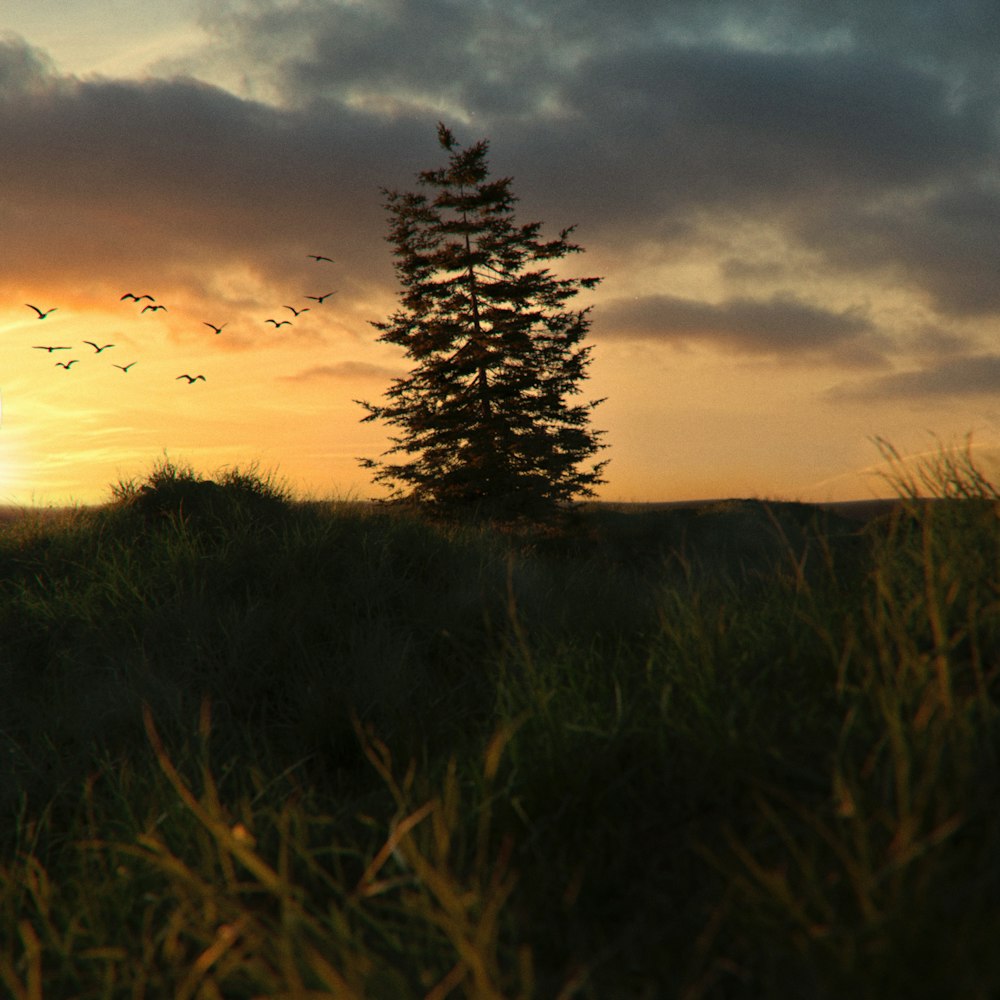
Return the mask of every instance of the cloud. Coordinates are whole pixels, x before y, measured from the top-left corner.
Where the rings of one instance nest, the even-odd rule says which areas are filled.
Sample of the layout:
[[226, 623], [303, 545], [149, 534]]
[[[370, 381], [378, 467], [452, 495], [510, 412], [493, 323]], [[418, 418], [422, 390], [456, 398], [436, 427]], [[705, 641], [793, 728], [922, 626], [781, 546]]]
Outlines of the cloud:
[[279, 377], [281, 381], [294, 382], [306, 382], [330, 379], [345, 380], [352, 380], [366, 378], [383, 380], [397, 377], [401, 375], [400, 370], [365, 362], [349, 361], [334, 364], [311, 367], [293, 375]]
[[896, 1], [875, 6], [851, 0], [743, 2], [597, 5], [579, 0], [508, 3], [341, 4], [246, 2], [206, 6], [204, 25], [233, 60], [256, 67], [285, 107], [364, 112], [375, 125], [444, 117], [468, 140], [489, 134], [500, 173], [513, 173], [556, 227], [576, 221], [581, 239], [611, 248], [627, 267], [631, 246], [657, 244], [665, 255], [720, 250], [705, 234], [727, 220], [764, 220], [781, 228], [790, 247], [803, 247], [835, 276], [859, 276], [912, 288], [948, 314], [1000, 313], [1000, 284], [988, 279], [997, 269], [997, 206], [988, 186], [975, 190], [996, 159], [998, 74], [990, 40], [998, 40], [995, 11], [985, 0], [964, 5], [960, 18], [931, 2]]
[[823, 356], [856, 366], [876, 366], [884, 363], [883, 350], [889, 345], [862, 309], [854, 308], [837, 313], [787, 296], [779, 296], [766, 301], [735, 298], [716, 304], [664, 294], [657, 294], [630, 299], [615, 300], [602, 307], [594, 317], [601, 333], [622, 338], [650, 340], [666, 344], [706, 343], [742, 354], [770, 355], [786, 361], [805, 356], [812, 360]]
[[30, 44], [12, 32], [0, 32], [0, 102], [14, 97], [40, 94], [58, 87], [58, 78], [54, 62], [46, 52]]
[[826, 259], [840, 271], [866, 275], [887, 275], [923, 294], [932, 306], [947, 317], [1000, 315], [1000, 185], [1000, 175], [970, 177], [958, 170], [955, 177], [929, 190], [918, 191], [909, 196], [891, 196], [865, 204], [844, 204], [836, 218], [832, 212], [817, 214], [803, 223], [799, 233], [806, 243], [823, 250]]
[[716, 47], [664, 45], [593, 58], [574, 78], [566, 91], [575, 109], [611, 126], [600, 140], [610, 155], [633, 157], [639, 151], [638, 161], [673, 183], [666, 187], [672, 197], [707, 205], [721, 201], [747, 204], [780, 196], [874, 190], [931, 180], [972, 157], [984, 158], [990, 149], [983, 136], [984, 118], [974, 110], [951, 110], [945, 85], [935, 77], [892, 62], [875, 63], [856, 53], [813, 55], [736, 51]]
[[307, 114], [248, 100], [193, 78], [129, 80], [60, 78], [25, 43], [9, 39], [0, 45], [0, 127], [5, 139], [0, 155], [4, 200], [0, 204], [0, 224], [5, 240], [4, 283], [15, 284], [44, 280], [75, 288], [93, 286], [95, 261], [100, 261], [109, 281], [174, 281], [196, 286], [200, 276], [230, 266], [250, 265], [264, 278], [297, 280], [306, 252], [336, 244], [337, 257], [365, 270], [368, 265], [388, 264], [379, 183], [403, 183], [419, 169], [419, 148], [434, 149], [433, 123], [386, 123], [340, 109], [317, 108]]
[[916, 330], [910, 340], [910, 346], [921, 356], [927, 358], [930, 362], [935, 363], [944, 358], [966, 353], [967, 339], [953, 331], [932, 325], [927, 325]]
[[[852, 367], [884, 363], [893, 348], [866, 313], [810, 306], [798, 295], [800, 273], [747, 252], [738, 234], [766, 225], [793, 261], [807, 258], [825, 283], [823, 301], [874, 301], [888, 289], [918, 294], [939, 326], [950, 317], [1000, 318], [1000, 184], [996, 172], [1000, 70], [994, 58], [1000, 35], [993, 2], [969, 0], [958, 14], [933, 0], [760, 0], [592, 3], [588, 0], [326, 2], [322, 0], [205, 0], [200, 20], [211, 44], [161, 67], [162, 78], [123, 80], [60, 77], [41, 53], [15, 38], [0, 42], [0, 165], [7, 199], [0, 208], [10, 266], [0, 280], [19, 287], [41, 277], [79, 289], [95, 285], [94, 260], [134, 281], [172, 280], [196, 290], [204, 274], [231, 266], [271, 284], [299, 282], [302, 254], [321, 246], [338, 258], [345, 305], [384, 295], [394, 283], [379, 187], [413, 188], [415, 173], [443, 162], [433, 134], [438, 117], [454, 125], [461, 142], [489, 137], [494, 173], [514, 176], [526, 220], [541, 218], [549, 231], [577, 222], [579, 241], [611, 263], [596, 303], [595, 330], [668, 342], [697, 339], [737, 352], [826, 360]], [[719, 262], [719, 306], [654, 295], [637, 304], [600, 299], [640, 266], [710, 258]], [[766, 284], [753, 300], [738, 297], [755, 278]]]
[[[539, 4], [516, 0], [501, 5], [474, 0], [459, 4], [443, 0], [403, 3], [374, 0], [362, 4], [305, 2], [276, 5], [266, 0], [241, 0], [237, 3], [202, 3], [201, 24], [213, 39], [212, 52], [250, 70], [254, 85], [272, 92], [287, 106], [302, 106], [320, 100], [373, 110], [391, 117], [416, 113], [446, 114], [469, 122], [473, 116], [534, 116], [545, 103], [566, 65], [593, 46], [593, 24], [585, 5], [570, 4]], [[628, 31], [632, 13], [643, 4], [622, 4], [616, 30]]]
[[928, 401], [975, 397], [987, 397], [1000, 398], [1000, 355], [995, 353], [960, 357], [947, 360], [933, 367], [897, 372], [859, 383], [847, 383], [836, 386], [828, 391], [827, 398], [832, 401], [856, 401], [899, 400]]

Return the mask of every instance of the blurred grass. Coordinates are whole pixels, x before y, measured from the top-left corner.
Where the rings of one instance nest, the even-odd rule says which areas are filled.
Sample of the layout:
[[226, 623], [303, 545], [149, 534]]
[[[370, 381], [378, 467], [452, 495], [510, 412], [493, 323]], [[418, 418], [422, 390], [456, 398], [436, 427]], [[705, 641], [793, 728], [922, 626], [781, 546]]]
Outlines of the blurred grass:
[[209, 481], [164, 460], [142, 481], [118, 482], [106, 507], [12, 520], [0, 530], [0, 882], [0, 985], [10, 997], [760, 997], [991, 997], [1000, 994], [1000, 723], [1000, 494], [966, 454], [943, 455], [905, 476], [883, 444], [901, 500], [892, 514], [862, 527], [802, 505], [736, 501], [695, 510], [633, 513], [587, 508], [557, 525], [497, 528], [429, 523], [414, 513], [340, 502], [297, 503], [271, 476], [236, 468]]

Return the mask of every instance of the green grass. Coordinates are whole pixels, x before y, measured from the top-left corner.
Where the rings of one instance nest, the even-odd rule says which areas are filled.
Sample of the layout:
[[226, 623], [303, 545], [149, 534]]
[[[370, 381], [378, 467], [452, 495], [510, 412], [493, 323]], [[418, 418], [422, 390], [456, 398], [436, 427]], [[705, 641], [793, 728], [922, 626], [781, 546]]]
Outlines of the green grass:
[[0, 994], [18, 998], [471, 998], [993, 997], [1000, 994], [1000, 495], [967, 457], [942, 455], [916, 478], [900, 477], [896, 514], [862, 527], [799, 505], [742, 501], [696, 510], [625, 514], [597, 507], [541, 528], [431, 523], [412, 513], [357, 504], [295, 501], [281, 485], [252, 469], [220, 474], [214, 486], [165, 460], [142, 482], [117, 483], [106, 507], [15, 519], [0, 531]]

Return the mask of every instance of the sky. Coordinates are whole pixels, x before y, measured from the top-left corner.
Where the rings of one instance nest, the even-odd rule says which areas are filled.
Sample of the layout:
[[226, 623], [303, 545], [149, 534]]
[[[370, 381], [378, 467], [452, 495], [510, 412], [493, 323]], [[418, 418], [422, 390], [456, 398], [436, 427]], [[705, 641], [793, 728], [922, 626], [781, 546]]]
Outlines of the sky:
[[606, 399], [592, 414], [609, 459], [599, 498], [627, 502], [749, 497], [819, 502], [893, 495], [878, 440], [913, 458], [966, 444], [989, 474], [1000, 462], [1000, 23], [989, 0], [324, 0], [4, 0], [0, 26], [0, 504], [102, 503], [118, 481], [140, 478], [165, 458], [206, 475], [255, 466], [303, 497], [356, 499], [384, 495], [357, 460], [386, 450], [389, 428], [362, 422], [361, 399], [377, 402], [408, 362], [373, 329], [399, 305], [383, 190], [417, 190], [417, 173], [446, 164], [435, 128], [443, 120], [464, 146], [487, 138], [493, 175], [513, 178], [518, 223], [539, 222], [548, 239], [570, 224], [585, 252], [559, 263], [567, 275], [604, 278], [572, 303], [592, 310], [587, 398]]

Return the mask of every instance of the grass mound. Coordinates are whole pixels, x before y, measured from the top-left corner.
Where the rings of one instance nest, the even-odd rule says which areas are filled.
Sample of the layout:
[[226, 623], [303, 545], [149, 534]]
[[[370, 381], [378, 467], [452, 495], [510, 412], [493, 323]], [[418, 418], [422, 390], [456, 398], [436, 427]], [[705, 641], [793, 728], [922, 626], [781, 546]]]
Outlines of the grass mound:
[[113, 508], [137, 514], [147, 525], [167, 522], [204, 527], [220, 527], [248, 521], [256, 526], [271, 525], [285, 513], [291, 498], [287, 490], [269, 475], [261, 475], [255, 466], [245, 469], [235, 468], [223, 471], [216, 480], [200, 477], [190, 466], [179, 466], [165, 458], [156, 464], [143, 482], [122, 479], [112, 488]]

